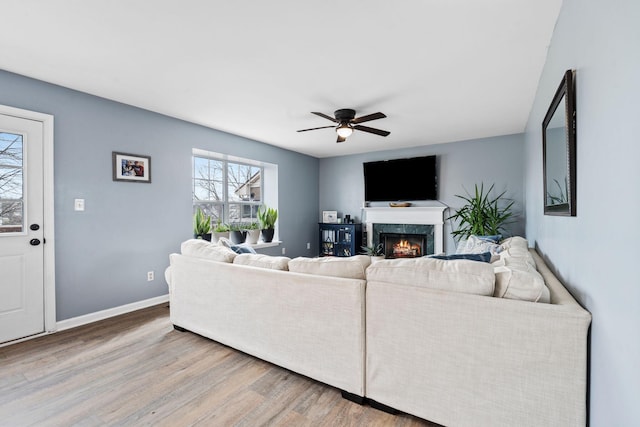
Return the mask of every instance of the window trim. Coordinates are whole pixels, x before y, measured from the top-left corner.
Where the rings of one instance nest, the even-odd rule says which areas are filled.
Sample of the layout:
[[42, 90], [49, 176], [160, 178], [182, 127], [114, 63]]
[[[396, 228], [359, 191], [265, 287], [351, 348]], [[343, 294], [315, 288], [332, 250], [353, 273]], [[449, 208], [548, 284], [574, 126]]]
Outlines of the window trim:
[[[221, 161], [257, 167], [261, 168], [262, 179], [261, 198], [260, 204], [268, 206], [278, 210], [278, 165], [273, 163], [266, 162], [222, 153], [214, 152], [193, 147], [191, 159], [192, 170], [191, 177], [191, 185], [193, 186], [194, 175], [193, 164], [193, 157], [201, 157]], [[273, 241], [269, 243], [260, 243], [250, 246], [257, 248], [276, 246], [280, 244], [279, 233], [279, 226], [280, 220], [276, 221], [274, 237]], [[223, 218], [228, 219], [228, 207], [229, 203], [246, 204], [250, 205], [255, 203], [245, 202], [229, 202], [226, 193], [228, 190], [224, 184], [225, 201], [215, 202], [203, 202], [206, 203], [218, 203], [224, 206]], [[197, 203], [192, 194], [192, 205]], [[225, 183], [226, 181], [227, 168], [225, 168]]]

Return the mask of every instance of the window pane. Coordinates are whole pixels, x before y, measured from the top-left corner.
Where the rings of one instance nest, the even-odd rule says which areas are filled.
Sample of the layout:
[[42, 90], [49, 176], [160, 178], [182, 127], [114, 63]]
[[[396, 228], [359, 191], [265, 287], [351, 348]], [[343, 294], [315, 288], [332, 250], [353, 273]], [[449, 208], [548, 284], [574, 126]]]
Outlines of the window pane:
[[208, 181], [200, 180], [194, 180], [193, 199], [200, 201], [210, 200], [210, 194], [208, 188]]
[[209, 160], [204, 158], [194, 156], [193, 159], [194, 164], [193, 167], [194, 178], [209, 179]]
[[198, 207], [202, 210], [205, 215], [211, 217], [211, 224], [213, 228], [217, 222], [219, 218], [222, 223], [223, 213], [223, 205], [219, 204], [209, 203], [199, 203], [193, 206], [194, 215]]
[[223, 201], [223, 196], [222, 194], [223, 186], [222, 182], [204, 180], [202, 179], [194, 179], [194, 200], [200, 200]]
[[23, 140], [22, 135], [0, 132], [0, 233], [5, 232], [21, 232], [23, 228]]
[[261, 198], [261, 168], [253, 166], [229, 163], [228, 170], [228, 193], [229, 201], [259, 201]]
[[257, 221], [257, 211], [260, 205], [246, 204], [240, 204], [231, 203], [229, 206], [229, 222], [234, 223], [246, 223], [246, 224]]
[[237, 223], [241, 222], [241, 205], [237, 204], [229, 204], [229, 222], [232, 223]]

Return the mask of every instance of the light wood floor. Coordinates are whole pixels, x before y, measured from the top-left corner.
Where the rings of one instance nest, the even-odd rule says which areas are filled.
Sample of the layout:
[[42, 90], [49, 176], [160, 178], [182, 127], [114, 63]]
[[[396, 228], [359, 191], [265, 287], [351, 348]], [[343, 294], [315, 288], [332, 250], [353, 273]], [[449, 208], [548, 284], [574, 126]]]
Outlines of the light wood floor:
[[6, 347], [0, 348], [0, 426], [101, 426], [105, 425], [208, 426], [437, 426], [423, 420], [403, 414], [393, 415], [343, 399], [339, 390], [291, 372], [191, 333], [174, 331], [169, 321], [167, 304], [163, 304], [118, 317]]

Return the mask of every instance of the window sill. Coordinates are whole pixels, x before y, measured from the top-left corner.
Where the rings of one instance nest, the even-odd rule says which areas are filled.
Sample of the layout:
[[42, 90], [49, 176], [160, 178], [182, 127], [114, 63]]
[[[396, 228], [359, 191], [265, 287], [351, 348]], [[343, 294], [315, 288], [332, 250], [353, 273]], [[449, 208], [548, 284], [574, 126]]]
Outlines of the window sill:
[[274, 247], [278, 246], [283, 242], [276, 240], [274, 240], [274, 241], [266, 243], [264, 242], [260, 242], [256, 244], [247, 244], [247, 246], [249, 246], [253, 248], [253, 249], [257, 249], [270, 247]]

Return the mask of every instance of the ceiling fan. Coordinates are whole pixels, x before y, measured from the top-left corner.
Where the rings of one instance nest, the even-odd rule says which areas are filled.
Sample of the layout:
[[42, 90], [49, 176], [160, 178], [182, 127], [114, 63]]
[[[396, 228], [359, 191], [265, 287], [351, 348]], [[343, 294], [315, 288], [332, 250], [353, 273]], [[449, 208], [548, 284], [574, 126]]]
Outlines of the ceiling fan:
[[386, 137], [390, 134], [390, 132], [378, 129], [360, 125], [360, 123], [387, 117], [386, 115], [380, 112], [375, 113], [355, 118], [355, 110], [351, 109], [339, 109], [334, 112], [335, 117], [331, 117], [325, 114], [318, 112], [312, 112], [312, 113], [338, 124], [337, 127], [333, 125], [299, 130], [296, 132], [303, 132], [313, 130], [329, 128], [335, 128], [338, 136], [336, 141], [339, 143], [344, 142], [348, 136], [352, 134], [353, 130], [358, 130]]

